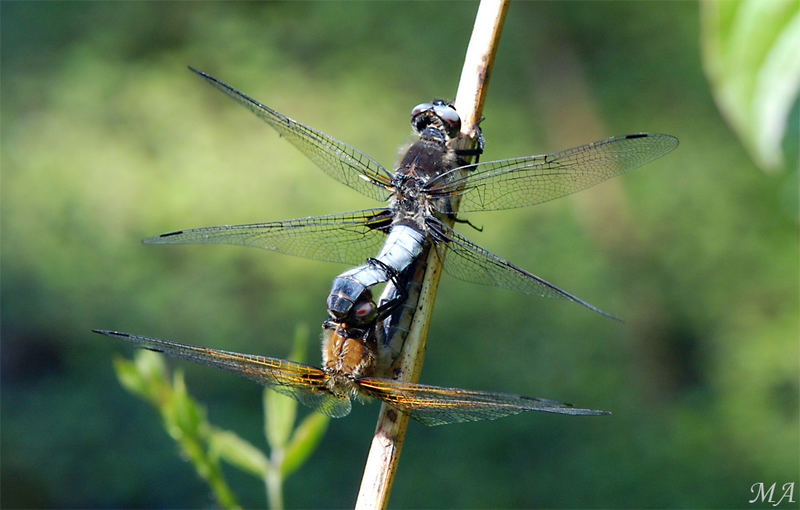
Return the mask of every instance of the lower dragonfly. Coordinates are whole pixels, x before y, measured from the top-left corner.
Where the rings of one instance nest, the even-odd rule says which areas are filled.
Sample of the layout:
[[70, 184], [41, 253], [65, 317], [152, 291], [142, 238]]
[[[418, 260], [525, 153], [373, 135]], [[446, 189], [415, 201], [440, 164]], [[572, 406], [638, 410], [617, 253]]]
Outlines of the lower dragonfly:
[[[357, 149], [269, 108], [213, 76], [190, 68], [207, 82], [251, 110], [334, 179], [376, 200], [389, 200], [388, 206], [339, 214], [272, 222], [179, 230], [144, 239], [146, 244], [211, 243], [253, 246], [309, 258], [358, 265], [336, 277], [327, 302], [330, 317], [342, 320], [366, 290], [402, 271], [431, 244], [444, 259], [445, 271], [463, 280], [502, 287], [527, 294], [568, 299], [611, 318], [616, 317], [479, 246], [449, 227], [443, 220], [456, 219], [456, 213], [513, 208], [540, 203], [570, 194], [631, 170], [668, 153], [678, 145], [677, 137], [662, 134], [642, 133], [613, 137], [554, 153], [469, 164], [462, 157], [471, 154], [456, 148], [461, 138], [461, 121], [453, 105], [439, 99], [412, 108], [411, 125], [420, 138], [405, 151], [394, 174]], [[377, 251], [377, 256], [362, 262]]]
[[139, 347], [223, 369], [258, 382], [294, 399], [319, 412], [334, 418], [344, 417], [351, 412], [351, 399], [378, 399], [428, 426], [494, 419], [529, 411], [576, 415], [606, 415], [606, 411], [576, 408], [569, 404], [547, 399], [510, 394], [441, 387], [401, 381], [383, 377], [387, 369], [380, 366], [374, 326], [380, 317], [379, 309], [367, 293], [353, 307], [354, 312], [346, 323], [327, 320], [323, 323], [322, 368], [287, 360], [202, 347], [127, 333], [107, 330], [92, 331], [132, 343]]

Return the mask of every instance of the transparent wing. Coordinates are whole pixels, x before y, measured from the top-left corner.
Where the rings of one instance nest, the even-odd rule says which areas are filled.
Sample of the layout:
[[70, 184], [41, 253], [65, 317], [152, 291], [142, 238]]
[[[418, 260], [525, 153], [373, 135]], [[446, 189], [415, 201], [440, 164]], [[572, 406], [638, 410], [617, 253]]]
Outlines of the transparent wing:
[[374, 256], [382, 245], [391, 223], [391, 213], [385, 209], [369, 209], [339, 214], [254, 224], [217, 226], [175, 231], [148, 238], [143, 241], [148, 244], [226, 244], [250, 246], [276, 251], [286, 254], [353, 265], [360, 264], [369, 256]]
[[570, 404], [544, 399], [512, 394], [477, 391], [454, 388], [448, 388], [377, 378], [362, 378], [357, 381], [361, 389], [372, 397], [377, 398], [398, 409], [409, 414], [413, 418], [422, 423], [430, 426], [472, 421], [490, 420], [527, 411], [535, 411], [574, 415], [596, 415], [611, 414], [605, 411], [575, 408]]
[[391, 175], [383, 166], [358, 150], [315, 129], [298, 122], [256, 101], [240, 91], [204, 72], [188, 67], [194, 72], [218, 89], [243, 105], [271, 126], [331, 177], [371, 198], [384, 202], [388, 196], [387, 188], [390, 184]]
[[[447, 273], [459, 279], [474, 283], [500, 287], [531, 295], [568, 299], [612, 319], [622, 320], [612, 314], [604, 311], [568, 292], [525, 270], [518, 267], [480, 246], [443, 224], [438, 223], [437, 228], [442, 230], [447, 241], [435, 243], [436, 249], [444, 258], [444, 268]], [[447, 250], [446, 257], [443, 250]]]
[[325, 373], [319, 368], [304, 364], [281, 359], [252, 355], [207, 348], [115, 331], [101, 330], [92, 331], [135, 344], [139, 347], [167, 354], [176, 357], [226, 370], [255, 381], [293, 398], [306, 405], [322, 413], [335, 418], [346, 416], [351, 411], [351, 403], [348, 397], [340, 398], [335, 396], [327, 390]]
[[[459, 211], [464, 212], [515, 208], [545, 202], [592, 186], [612, 177], [625, 173], [664, 155], [677, 147], [678, 139], [672, 135], [641, 133], [612, 137], [550, 154], [524, 157], [485, 162], [454, 169], [430, 181], [426, 189], [433, 196], [461, 196]], [[462, 171], [466, 173], [465, 177], [448, 182], [446, 176]]]

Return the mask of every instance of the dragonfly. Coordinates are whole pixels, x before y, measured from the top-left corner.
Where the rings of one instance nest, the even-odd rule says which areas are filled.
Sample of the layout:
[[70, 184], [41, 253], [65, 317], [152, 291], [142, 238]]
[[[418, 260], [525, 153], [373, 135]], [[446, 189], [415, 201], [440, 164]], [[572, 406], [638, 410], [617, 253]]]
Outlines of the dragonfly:
[[600, 410], [576, 408], [569, 404], [553, 400], [519, 395], [434, 386], [380, 377], [386, 370], [380, 366], [374, 327], [381, 312], [366, 292], [355, 305], [346, 323], [328, 319], [323, 324], [322, 368], [289, 360], [208, 348], [122, 332], [98, 329], [94, 332], [131, 343], [138, 347], [222, 369], [255, 381], [291, 398], [327, 416], [338, 418], [348, 415], [352, 408], [352, 401], [379, 400], [423, 424], [430, 426], [484, 420], [491, 420], [528, 411], [575, 415], [603, 415], [611, 413]]
[[331, 317], [342, 320], [370, 287], [389, 280], [432, 246], [444, 261], [444, 271], [462, 280], [510, 289], [526, 294], [567, 299], [613, 319], [620, 319], [476, 244], [446, 224], [447, 219], [464, 222], [456, 213], [511, 209], [545, 202], [589, 187], [643, 165], [672, 151], [679, 143], [675, 136], [652, 133], [639, 133], [617, 136], [548, 154], [473, 163], [467, 163], [463, 157], [474, 153], [457, 149], [462, 121], [452, 104], [439, 99], [413, 107], [410, 124], [419, 138], [405, 152], [392, 173], [366, 154], [318, 130], [287, 117], [212, 76], [190, 67], [193, 72], [261, 118], [331, 177], [372, 199], [388, 202], [386, 206], [343, 213], [270, 222], [185, 229], [162, 234], [143, 240], [155, 244], [202, 243], [252, 246], [308, 258], [355, 265], [335, 278], [326, 303]]

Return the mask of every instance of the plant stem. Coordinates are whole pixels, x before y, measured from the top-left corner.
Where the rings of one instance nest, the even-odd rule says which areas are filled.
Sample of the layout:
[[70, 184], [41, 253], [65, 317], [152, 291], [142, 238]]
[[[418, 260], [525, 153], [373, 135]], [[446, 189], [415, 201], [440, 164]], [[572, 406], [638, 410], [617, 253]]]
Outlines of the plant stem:
[[272, 458], [268, 464], [267, 471], [264, 478], [264, 481], [267, 492], [268, 505], [271, 510], [283, 510], [283, 493], [282, 488], [283, 480], [281, 472], [281, 464], [275, 462]]
[[[477, 121], [481, 118], [490, 73], [508, 5], [508, 0], [483, 0], [480, 4], [461, 74], [455, 106], [462, 120], [462, 132], [463, 148], [474, 145]], [[382, 509], [387, 507], [392, 484], [409, 419], [408, 415], [382, 404], [355, 507], [359, 509]], [[442, 260], [434, 250], [429, 250], [425, 265], [417, 269], [424, 272], [423, 282], [412, 323], [397, 364], [400, 379], [417, 382], [421, 371], [429, 325], [442, 268]]]

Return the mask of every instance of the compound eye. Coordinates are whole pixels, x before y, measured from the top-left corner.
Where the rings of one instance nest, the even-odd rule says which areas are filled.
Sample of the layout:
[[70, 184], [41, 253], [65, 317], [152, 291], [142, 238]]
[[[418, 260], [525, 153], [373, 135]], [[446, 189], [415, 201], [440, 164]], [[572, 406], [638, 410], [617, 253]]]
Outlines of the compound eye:
[[426, 111], [430, 111], [430, 110], [434, 109], [434, 105], [430, 103], [421, 103], [412, 108], [411, 115], [412, 118]]
[[375, 309], [375, 305], [370, 301], [366, 301], [358, 304], [353, 308], [353, 313], [356, 318], [362, 318], [369, 317], [373, 313]]
[[459, 115], [453, 107], [447, 104], [440, 104], [433, 107], [435, 115], [438, 117], [447, 125], [448, 133], [451, 137], [455, 137], [458, 133], [460, 131], [461, 123]]

